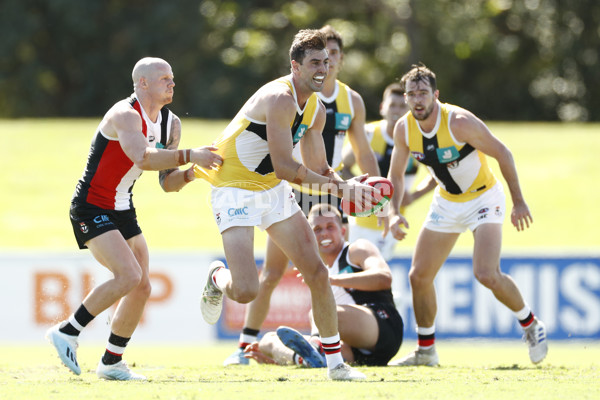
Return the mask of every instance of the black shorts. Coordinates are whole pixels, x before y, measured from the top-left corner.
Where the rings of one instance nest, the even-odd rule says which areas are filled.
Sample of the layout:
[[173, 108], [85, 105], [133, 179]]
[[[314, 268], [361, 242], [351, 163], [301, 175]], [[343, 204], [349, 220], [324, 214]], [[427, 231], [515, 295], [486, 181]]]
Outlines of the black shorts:
[[373, 304], [362, 304], [372, 310], [376, 318], [379, 329], [379, 336], [374, 350], [369, 352], [355, 348], [351, 348], [355, 359], [354, 363], [358, 365], [371, 366], [386, 366], [393, 356], [394, 357], [400, 348], [403, 340], [403, 321], [396, 308], [393, 304], [383, 303], [377, 303]]
[[72, 225], [76, 240], [80, 249], [88, 248], [85, 244], [89, 240], [111, 230], [119, 230], [125, 240], [129, 239], [137, 235], [142, 233], [141, 229], [138, 224], [135, 209], [120, 211], [103, 209], [99, 207], [89, 204], [71, 203], [70, 214], [70, 220]]
[[303, 192], [299, 190], [295, 187], [293, 187], [293, 191], [296, 197], [297, 202], [300, 207], [305, 215], [308, 216], [309, 210], [315, 205], [321, 203], [325, 203], [329, 204], [333, 206], [339, 211], [342, 216], [342, 221], [345, 225], [348, 221], [348, 218], [343, 212], [341, 208], [341, 199], [336, 196], [329, 194], [311, 194]]

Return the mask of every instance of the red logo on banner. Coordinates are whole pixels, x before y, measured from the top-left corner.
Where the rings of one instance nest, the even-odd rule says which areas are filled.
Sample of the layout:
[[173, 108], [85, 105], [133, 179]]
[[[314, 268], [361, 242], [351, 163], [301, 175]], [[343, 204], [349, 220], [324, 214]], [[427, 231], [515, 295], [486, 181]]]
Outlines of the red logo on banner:
[[[297, 277], [298, 271], [292, 269], [288, 269], [273, 292], [271, 299], [269, 313], [264, 323], [261, 328], [262, 332], [271, 331], [282, 325], [288, 326], [303, 332], [310, 332], [310, 325], [308, 314], [311, 307], [311, 300], [310, 291], [307, 286], [303, 283], [301, 278]], [[225, 297], [224, 300], [222, 320], [221, 323], [222, 333], [229, 334], [238, 335], [243, 328], [246, 305], [235, 302]]]

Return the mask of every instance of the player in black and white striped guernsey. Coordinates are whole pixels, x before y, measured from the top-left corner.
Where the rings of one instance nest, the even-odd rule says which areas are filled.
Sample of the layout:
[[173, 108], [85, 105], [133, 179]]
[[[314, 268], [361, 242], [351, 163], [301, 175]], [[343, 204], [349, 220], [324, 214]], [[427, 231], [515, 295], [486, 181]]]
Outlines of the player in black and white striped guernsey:
[[[342, 355], [345, 362], [368, 366], [385, 366], [398, 351], [403, 339], [403, 321], [395, 306], [391, 289], [392, 277], [391, 270], [376, 246], [366, 239], [359, 239], [351, 243], [345, 242], [344, 237], [345, 231], [339, 211], [330, 204], [323, 203], [313, 206], [307, 218], [316, 237], [321, 258], [328, 268], [329, 277], [336, 303]], [[274, 362], [278, 364], [287, 364], [298, 363], [308, 366], [319, 366], [318, 355], [310, 344], [317, 348], [321, 347], [324, 353], [338, 349], [319, 343], [317, 329], [313, 322], [312, 337], [306, 338], [291, 328], [281, 327], [276, 332], [269, 332], [257, 343], [250, 344], [245, 351], [246, 357], [254, 359], [258, 362]]]

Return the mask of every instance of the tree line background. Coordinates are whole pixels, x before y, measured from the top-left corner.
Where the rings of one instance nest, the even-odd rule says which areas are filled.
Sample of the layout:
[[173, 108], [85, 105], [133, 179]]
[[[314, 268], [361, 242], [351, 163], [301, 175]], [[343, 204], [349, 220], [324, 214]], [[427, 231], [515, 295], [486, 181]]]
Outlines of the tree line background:
[[437, 74], [441, 100], [468, 108], [484, 119], [498, 120], [565, 121], [600, 121], [600, 95], [600, 2], [596, 0], [299, 0], [243, 0], [233, 1], [201, 0], [3, 0], [0, 7], [0, 117], [81, 117], [102, 115], [116, 100], [128, 96], [132, 90], [131, 71], [136, 61], [145, 56], [158, 56], [170, 62], [175, 73], [176, 93], [171, 109], [181, 116], [204, 118], [231, 118], [250, 95], [262, 84], [289, 72], [288, 49], [297, 30], [332, 24], [342, 35], [345, 42], [344, 66], [340, 78], [364, 96], [369, 119], [376, 119], [383, 89], [404, 74], [413, 63], [423, 62]]

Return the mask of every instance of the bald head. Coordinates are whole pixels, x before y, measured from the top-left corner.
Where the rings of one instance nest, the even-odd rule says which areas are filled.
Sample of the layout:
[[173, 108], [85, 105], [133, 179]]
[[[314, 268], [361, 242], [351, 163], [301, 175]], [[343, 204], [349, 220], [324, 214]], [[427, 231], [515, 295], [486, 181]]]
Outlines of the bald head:
[[170, 65], [164, 60], [160, 58], [152, 57], [146, 57], [139, 60], [135, 65], [132, 72], [132, 78], [134, 87], [134, 91], [140, 82], [140, 79], [145, 78], [152, 78], [159, 73], [166, 69], [171, 70]]

